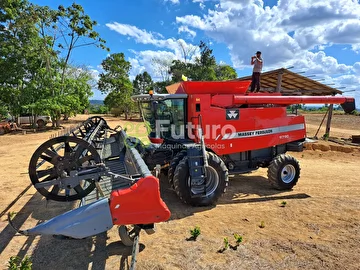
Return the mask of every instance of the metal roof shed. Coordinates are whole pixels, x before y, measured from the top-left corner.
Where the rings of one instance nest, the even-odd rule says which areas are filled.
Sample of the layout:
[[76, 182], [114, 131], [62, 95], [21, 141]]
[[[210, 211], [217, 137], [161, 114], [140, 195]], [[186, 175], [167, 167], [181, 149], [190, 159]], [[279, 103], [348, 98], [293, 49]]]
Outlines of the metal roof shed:
[[[262, 73], [260, 78], [261, 82], [261, 91], [266, 92], [280, 92], [284, 95], [309, 95], [314, 96], [331, 95], [342, 94], [342, 92], [336, 89], [312, 79], [301, 75], [284, 68], [273, 70]], [[239, 81], [251, 80], [253, 76], [242, 77], [234, 80]]]

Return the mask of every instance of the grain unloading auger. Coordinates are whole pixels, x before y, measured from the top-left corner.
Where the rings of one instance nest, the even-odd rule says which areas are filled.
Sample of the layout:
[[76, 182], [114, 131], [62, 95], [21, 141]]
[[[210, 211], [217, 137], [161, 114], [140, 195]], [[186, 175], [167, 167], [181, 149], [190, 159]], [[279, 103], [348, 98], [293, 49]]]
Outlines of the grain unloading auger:
[[95, 235], [107, 231], [115, 225], [120, 225], [119, 232], [122, 242], [126, 245], [132, 245], [135, 238], [143, 228], [149, 234], [154, 232], [154, 224], [160, 222], [168, 220], [170, 216], [170, 211], [160, 197], [159, 182], [157, 175], [159, 171], [154, 171], [155, 177], [150, 171], [134, 146], [138, 143], [137, 139], [128, 137], [122, 128], [111, 129], [102, 117], [92, 117], [74, 129], [66, 136], [55, 137], [45, 142], [34, 152], [29, 165], [29, 175], [34, 186], [47, 200], [64, 201], [81, 200], [79, 207], [53, 218], [30, 229], [17, 231], [24, 235], [52, 235], [80, 239]]

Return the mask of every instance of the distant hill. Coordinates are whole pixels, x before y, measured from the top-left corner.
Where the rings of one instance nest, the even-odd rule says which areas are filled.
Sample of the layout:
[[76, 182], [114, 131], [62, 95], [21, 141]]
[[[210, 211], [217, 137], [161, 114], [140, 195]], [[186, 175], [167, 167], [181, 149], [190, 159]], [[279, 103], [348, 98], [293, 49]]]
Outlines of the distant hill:
[[103, 105], [104, 104], [103, 100], [89, 100], [90, 104], [93, 105]]

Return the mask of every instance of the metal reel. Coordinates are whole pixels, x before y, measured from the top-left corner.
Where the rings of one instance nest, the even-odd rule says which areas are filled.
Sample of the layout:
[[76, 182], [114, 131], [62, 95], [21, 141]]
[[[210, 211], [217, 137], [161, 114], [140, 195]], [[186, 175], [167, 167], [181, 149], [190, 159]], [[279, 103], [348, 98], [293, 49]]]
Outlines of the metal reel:
[[87, 119], [89, 120], [86, 121], [92, 122], [94, 124], [98, 124], [101, 120], [104, 121], [105, 124], [107, 122], [104, 120], [105, 119], [99, 116], [94, 116]]
[[90, 193], [95, 187], [95, 183], [99, 178], [96, 173], [88, 174], [89, 178], [86, 177], [87, 172], [96, 170], [101, 163], [101, 159], [96, 149], [87, 142], [76, 137], [66, 136], [61, 136], [49, 140], [42, 144], [34, 153], [30, 161], [29, 168], [29, 176], [36, 190], [48, 199], [58, 201], [72, 201], [81, 199]]

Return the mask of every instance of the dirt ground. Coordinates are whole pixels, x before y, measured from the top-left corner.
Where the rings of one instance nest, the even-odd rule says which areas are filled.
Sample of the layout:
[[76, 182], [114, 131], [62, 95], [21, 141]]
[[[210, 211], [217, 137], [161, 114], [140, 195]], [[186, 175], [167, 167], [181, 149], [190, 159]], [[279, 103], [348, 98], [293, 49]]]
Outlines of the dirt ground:
[[[360, 162], [360, 149], [353, 148], [352, 153], [312, 151], [291, 154], [299, 160], [302, 170], [299, 182], [292, 191], [280, 192], [272, 189], [266, 178], [267, 171], [263, 169], [246, 175], [232, 177], [229, 188], [216, 207], [205, 207], [195, 208], [182, 204], [164, 179], [161, 184], [162, 197], [172, 212], [171, 220], [157, 225], [157, 232], [153, 235], [140, 234], [141, 250], [138, 257], [137, 269], [360, 269]], [[33, 269], [126, 269], [131, 259], [131, 250], [122, 244], [115, 227], [106, 233], [84, 240], [61, 240], [48, 236], [25, 237], [16, 235], [7, 222], [6, 213], [17, 212], [13, 222], [24, 230], [74, 207], [74, 203], [46, 202], [31, 185], [27, 174], [29, 158], [40, 144], [58, 133], [56, 130], [29, 134], [8, 134], [0, 137], [0, 179], [2, 187], [0, 191], [0, 269], [7, 269], [7, 262], [11, 256], [30, 256], [33, 263]], [[332, 135], [341, 137], [360, 134], [360, 117], [350, 116], [334, 116], [333, 121]], [[223, 253], [216, 253], [223, 245], [223, 238], [228, 237], [230, 243], [234, 243], [233, 233], [243, 235], [243, 241], [237, 250], [227, 250]], [[308, 136], [314, 136], [321, 119], [321, 115], [308, 115], [307, 120]], [[201, 233], [197, 241], [185, 241], [190, 235], [189, 230], [200, 225]], [[88, 116], [79, 116], [64, 125], [70, 127]], [[108, 124], [113, 127], [122, 122], [115, 118], [107, 117]], [[130, 127], [142, 129], [141, 123], [135, 126], [131, 123]], [[283, 201], [287, 202], [285, 207], [280, 207]], [[263, 222], [264, 228], [258, 227]]]

